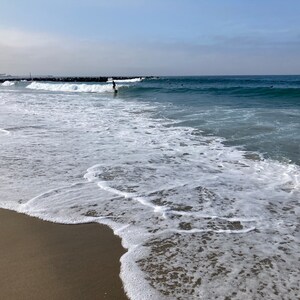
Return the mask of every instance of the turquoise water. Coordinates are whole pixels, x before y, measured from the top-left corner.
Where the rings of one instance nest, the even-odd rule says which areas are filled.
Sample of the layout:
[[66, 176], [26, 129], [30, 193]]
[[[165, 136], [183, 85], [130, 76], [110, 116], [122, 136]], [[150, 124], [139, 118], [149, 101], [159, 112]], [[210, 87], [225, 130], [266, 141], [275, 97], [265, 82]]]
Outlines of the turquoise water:
[[229, 76], [219, 77], [167, 77], [143, 82], [137, 86], [124, 91], [126, 97], [138, 99], [144, 101], [164, 103], [168, 106], [158, 114], [179, 121], [176, 125], [189, 126], [199, 129], [205, 134], [217, 135], [226, 138], [225, 144], [239, 146], [251, 151], [258, 151], [266, 157], [270, 157], [282, 161], [292, 162], [300, 164], [300, 76]]
[[96, 222], [109, 225], [120, 238], [128, 251], [121, 259], [121, 276], [126, 293], [132, 300], [191, 299], [262, 299], [266, 300], [297, 299], [300, 292], [299, 280], [300, 168], [299, 148], [300, 128], [299, 76], [245, 77], [173, 77], [117, 82], [118, 94], [114, 94], [111, 83], [70, 83], [24, 82], [6, 83], [0, 87], [0, 207], [17, 211], [49, 221], [70, 224]]

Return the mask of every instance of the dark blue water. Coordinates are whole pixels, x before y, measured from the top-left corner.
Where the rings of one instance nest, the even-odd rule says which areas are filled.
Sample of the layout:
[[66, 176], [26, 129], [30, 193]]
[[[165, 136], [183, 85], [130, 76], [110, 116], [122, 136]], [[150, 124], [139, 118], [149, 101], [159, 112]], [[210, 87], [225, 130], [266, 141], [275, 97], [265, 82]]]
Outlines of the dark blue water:
[[226, 138], [225, 145], [238, 146], [246, 150], [260, 152], [266, 157], [285, 162], [300, 163], [300, 76], [210, 76], [208, 77], [166, 77], [147, 80], [122, 90], [122, 96], [129, 100], [133, 99], [142, 101], [163, 103], [164, 107], [158, 117], [164, 116], [179, 121], [176, 125], [189, 126], [199, 129], [203, 134], [220, 136]]

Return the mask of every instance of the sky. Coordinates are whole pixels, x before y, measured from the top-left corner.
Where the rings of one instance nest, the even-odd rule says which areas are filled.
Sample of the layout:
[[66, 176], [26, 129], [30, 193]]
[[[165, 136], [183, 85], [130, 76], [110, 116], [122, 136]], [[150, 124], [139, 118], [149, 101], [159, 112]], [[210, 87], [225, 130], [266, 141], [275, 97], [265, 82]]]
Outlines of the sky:
[[33, 74], [38, 75], [122, 76], [149, 75], [237, 75], [300, 74], [300, 0], [105, 0], [0, 0], [0, 73], [19, 75]]

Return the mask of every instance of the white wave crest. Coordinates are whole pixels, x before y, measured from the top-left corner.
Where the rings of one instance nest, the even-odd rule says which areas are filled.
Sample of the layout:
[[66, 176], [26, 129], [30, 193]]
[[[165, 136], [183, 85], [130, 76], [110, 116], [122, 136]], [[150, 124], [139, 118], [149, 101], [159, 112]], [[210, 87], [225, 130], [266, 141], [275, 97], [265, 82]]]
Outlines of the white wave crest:
[[2, 86], [11, 86], [15, 85], [15, 82], [11, 81], [6, 81], [2, 83]]
[[9, 135], [11, 133], [7, 130], [2, 128], [0, 128], [0, 134], [7, 135]]
[[[33, 82], [26, 87], [27, 88], [37, 90], [57, 91], [60, 92], [77, 92], [94, 93], [98, 93], [113, 92], [114, 91], [111, 84], [81, 84], [59, 83], [61, 84], [53, 83], [45, 83]], [[121, 85], [117, 86], [121, 88]]]
[[[130, 83], [139, 82], [145, 79], [144, 77], [137, 77], [139, 78], [126, 79], [122, 79], [114, 80], [117, 83]], [[110, 79], [106, 82], [112, 82], [113, 80], [111, 79]]]

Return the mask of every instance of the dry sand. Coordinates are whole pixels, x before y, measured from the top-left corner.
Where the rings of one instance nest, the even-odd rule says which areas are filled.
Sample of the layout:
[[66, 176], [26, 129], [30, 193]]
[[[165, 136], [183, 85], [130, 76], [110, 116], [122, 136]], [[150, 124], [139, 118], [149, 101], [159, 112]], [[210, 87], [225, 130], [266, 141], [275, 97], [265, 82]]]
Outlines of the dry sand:
[[97, 224], [69, 225], [55, 224], [6, 210], [0, 209], [0, 299], [44, 300], [49, 299], [53, 300], [58, 299], [112, 299], [116, 300], [129, 299], [125, 296], [119, 275], [120, 271], [119, 257], [126, 251], [121, 247], [120, 239], [107, 227]]

